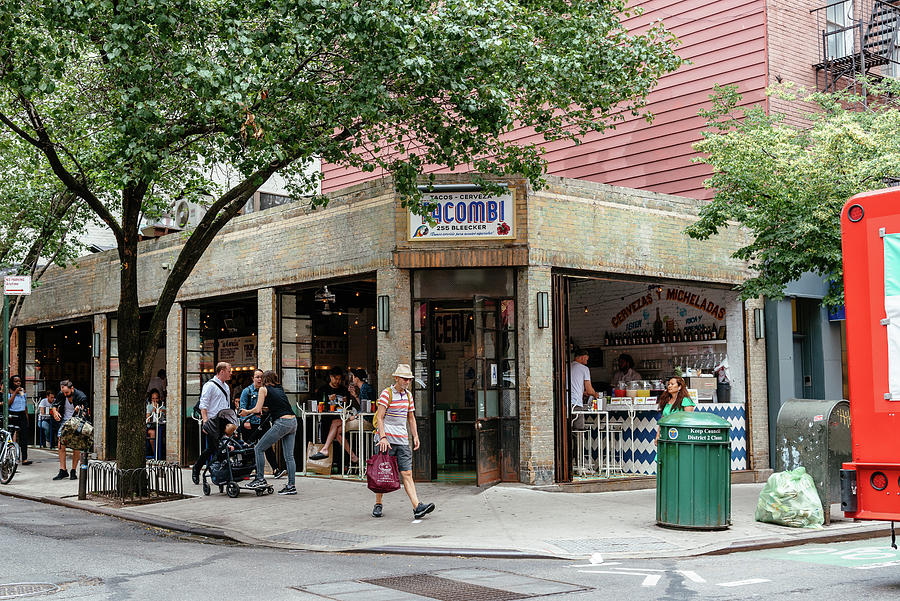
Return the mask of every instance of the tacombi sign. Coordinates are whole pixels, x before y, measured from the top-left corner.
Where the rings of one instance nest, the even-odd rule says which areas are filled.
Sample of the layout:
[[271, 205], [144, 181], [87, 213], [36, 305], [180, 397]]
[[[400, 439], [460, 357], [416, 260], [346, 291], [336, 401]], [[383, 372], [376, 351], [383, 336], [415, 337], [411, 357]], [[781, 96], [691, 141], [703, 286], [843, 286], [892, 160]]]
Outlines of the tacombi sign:
[[423, 217], [409, 212], [408, 240], [454, 239], [515, 239], [514, 217], [515, 209], [514, 191], [509, 190], [498, 196], [479, 191], [423, 193], [423, 201], [436, 207], [428, 214], [434, 221], [433, 225]]

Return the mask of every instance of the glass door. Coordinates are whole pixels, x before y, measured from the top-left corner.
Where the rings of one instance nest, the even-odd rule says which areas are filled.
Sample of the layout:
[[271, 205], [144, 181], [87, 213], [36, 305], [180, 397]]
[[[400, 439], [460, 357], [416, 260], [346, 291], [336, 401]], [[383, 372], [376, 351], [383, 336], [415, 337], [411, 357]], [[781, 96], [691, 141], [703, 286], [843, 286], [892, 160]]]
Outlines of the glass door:
[[434, 446], [434, 430], [435, 426], [433, 401], [434, 371], [431, 334], [431, 323], [432, 305], [427, 301], [415, 301], [413, 305], [413, 367], [414, 379], [412, 385], [416, 422], [421, 446], [413, 454], [413, 478], [418, 481], [430, 481], [434, 478], [436, 457]]
[[500, 335], [499, 304], [497, 299], [474, 297], [476, 389], [476, 402], [475, 439], [477, 472], [477, 485], [482, 486], [498, 483], [501, 479], [501, 447], [500, 402], [502, 390], [502, 379], [501, 366], [498, 356], [498, 342]]

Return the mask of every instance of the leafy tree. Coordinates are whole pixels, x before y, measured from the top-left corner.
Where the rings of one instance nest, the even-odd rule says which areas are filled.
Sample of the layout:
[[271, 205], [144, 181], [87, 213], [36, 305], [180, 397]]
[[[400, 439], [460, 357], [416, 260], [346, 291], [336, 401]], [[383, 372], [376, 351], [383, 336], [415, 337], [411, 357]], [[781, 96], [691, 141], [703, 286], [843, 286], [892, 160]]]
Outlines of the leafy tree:
[[830, 281], [830, 290], [823, 302], [831, 308], [843, 304], [843, 275], [840, 233], [840, 213], [845, 202], [854, 194], [885, 187], [886, 183], [900, 176], [900, 106], [898, 81], [887, 80], [879, 83], [868, 82], [868, 96], [847, 89], [831, 93], [809, 93], [787, 84], [769, 90], [781, 99], [812, 108], [803, 124], [790, 124], [782, 113], [767, 114], [762, 106], [738, 107], [741, 97], [734, 86], [718, 87], [712, 97], [712, 109], [700, 113], [709, 120], [702, 140], [693, 147], [703, 154], [694, 161], [711, 165], [714, 173], [704, 184], [716, 192], [712, 201], [700, 210], [700, 219], [686, 230], [691, 237], [703, 240], [736, 223], [750, 231], [752, 241], [735, 252], [734, 257], [748, 262], [757, 274], [740, 286], [744, 299], [762, 295], [775, 299], [783, 299], [785, 286], [806, 272], [814, 272]]
[[[513, 144], [503, 136], [517, 125], [531, 125], [547, 140], [577, 137], [589, 131], [601, 131], [630, 113], [641, 114], [645, 96], [661, 75], [679, 67], [674, 37], [659, 23], [639, 34], [628, 34], [618, 20], [626, 12], [624, 0], [219, 0], [0, 0], [0, 124], [39, 151], [64, 190], [86, 203], [115, 234], [120, 263], [119, 348], [120, 352], [118, 462], [123, 469], [143, 465], [143, 390], [151, 370], [153, 355], [177, 292], [214, 237], [264, 181], [276, 172], [293, 179], [297, 195], [316, 182], [303, 169], [314, 158], [369, 170], [381, 167], [390, 172], [408, 207], [422, 211], [416, 187], [424, 165], [433, 163], [490, 174], [524, 174], [537, 187], [545, 170], [538, 147]], [[146, 339], [140, 344], [137, 284], [138, 226], [141, 214], [159, 214], [179, 199], [212, 199], [199, 226], [187, 238], [158, 298]], [[228, 185], [217, 185], [208, 172], [216, 164], [229, 164], [240, 176]]]

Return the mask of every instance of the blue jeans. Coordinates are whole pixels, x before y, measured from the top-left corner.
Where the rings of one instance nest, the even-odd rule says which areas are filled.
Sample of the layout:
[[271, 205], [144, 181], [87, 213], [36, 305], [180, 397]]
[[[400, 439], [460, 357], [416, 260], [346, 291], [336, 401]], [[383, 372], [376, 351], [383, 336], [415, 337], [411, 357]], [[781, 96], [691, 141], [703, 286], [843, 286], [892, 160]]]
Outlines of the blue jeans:
[[256, 473], [258, 478], [263, 478], [265, 462], [265, 451], [273, 446], [278, 440], [282, 440], [282, 447], [288, 478], [288, 485], [293, 486], [295, 482], [296, 465], [294, 457], [294, 448], [298, 421], [295, 416], [293, 419], [276, 418], [271, 428], [259, 439], [255, 446]]
[[40, 419], [39, 424], [41, 439], [39, 442], [41, 446], [47, 445], [52, 448], [53, 437], [52, 434], [52, 428], [51, 424], [53, 420], [51, 419]]

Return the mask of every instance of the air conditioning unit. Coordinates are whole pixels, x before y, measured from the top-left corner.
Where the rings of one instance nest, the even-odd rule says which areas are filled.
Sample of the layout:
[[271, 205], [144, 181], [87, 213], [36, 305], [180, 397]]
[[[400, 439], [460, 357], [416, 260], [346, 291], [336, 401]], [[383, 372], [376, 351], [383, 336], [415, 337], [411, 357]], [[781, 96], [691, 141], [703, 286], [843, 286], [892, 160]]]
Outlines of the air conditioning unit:
[[185, 200], [180, 200], [175, 204], [174, 211], [175, 216], [174, 220], [177, 227], [183, 229], [189, 229], [197, 226], [205, 214], [206, 208], [199, 204]]

